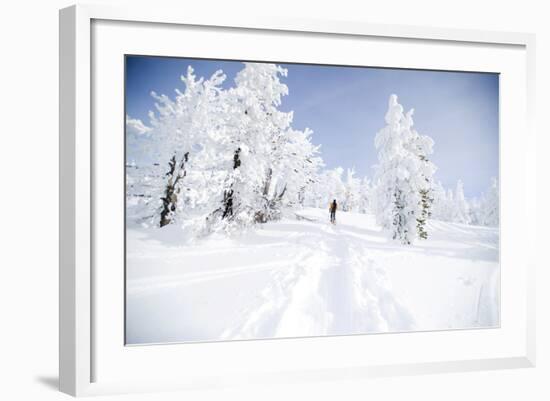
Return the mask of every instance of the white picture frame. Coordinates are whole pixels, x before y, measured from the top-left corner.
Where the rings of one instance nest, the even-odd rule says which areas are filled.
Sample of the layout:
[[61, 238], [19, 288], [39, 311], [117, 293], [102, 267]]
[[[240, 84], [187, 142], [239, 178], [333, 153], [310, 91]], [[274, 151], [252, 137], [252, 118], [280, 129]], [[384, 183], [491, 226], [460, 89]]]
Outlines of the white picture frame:
[[[60, 11], [60, 340], [60, 390], [74, 396], [174, 389], [197, 389], [249, 383], [273, 383], [410, 374], [530, 367], [535, 366], [535, 229], [535, 135], [533, 127], [534, 97], [534, 35], [529, 34], [369, 24], [361, 22], [300, 20], [272, 18], [188, 15], [182, 10], [169, 10], [153, 8], [114, 8], [107, 6], [77, 5]], [[501, 120], [504, 128], [520, 128], [521, 136], [504, 136], [501, 153], [513, 148], [519, 155], [520, 167], [512, 174], [504, 157], [501, 167], [503, 180], [509, 175], [510, 183], [522, 183], [522, 193], [510, 195], [509, 207], [503, 209], [504, 231], [513, 226], [528, 232], [524, 241], [513, 244], [514, 250], [509, 252], [511, 241], [502, 240], [502, 262], [524, 255], [522, 261], [510, 275], [502, 289], [503, 309], [515, 304], [513, 319], [503, 318], [501, 329], [437, 333], [399, 334], [370, 336], [383, 353], [367, 361], [360, 352], [353, 358], [335, 360], [339, 347], [367, 346], [363, 335], [328, 339], [272, 340], [211, 344], [193, 349], [187, 347], [186, 362], [189, 374], [184, 377], [172, 376], [159, 372], [155, 377], [145, 369], [134, 377], [140, 365], [150, 365], [152, 361], [177, 360], [179, 354], [164, 346], [135, 348], [127, 352], [119, 338], [106, 346], [105, 338], [112, 338], [109, 327], [118, 323], [103, 317], [101, 304], [93, 299], [97, 290], [110, 294], [124, 291], [117, 281], [95, 271], [99, 258], [94, 242], [101, 223], [96, 202], [98, 157], [109, 157], [104, 147], [94, 141], [93, 133], [96, 126], [92, 79], [100, 66], [94, 57], [106, 42], [100, 38], [94, 42], [94, 24], [99, 27], [103, 21], [107, 23], [112, 42], [120, 43], [127, 39], [120, 32], [156, 26], [159, 35], [165, 35], [165, 29], [205, 28], [210, 32], [238, 32], [243, 38], [258, 32], [275, 35], [305, 35], [319, 39], [335, 37], [357, 40], [407, 41], [438, 46], [454, 46], [458, 49], [477, 48], [482, 52], [489, 48], [511, 50], [501, 59], [495, 58], [493, 72], [500, 72], [498, 65], [509, 57], [518, 68], [509, 75], [519, 74], [501, 94], [501, 104], [511, 96], [511, 90], [517, 90], [520, 109], [513, 120]], [[273, 359], [271, 365], [247, 367], [229, 363], [211, 374], [208, 365], [193, 370], [192, 361], [203, 354], [213, 357], [217, 354], [230, 358], [236, 351], [242, 355], [264, 353], [272, 356], [290, 351], [292, 347], [315, 355], [321, 347], [327, 351], [322, 361], [313, 359], [310, 364], [283, 359]], [[457, 341], [456, 353], [437, 357], [437, 345], [432, 356], [421, 358], [419, 351], [398, 357], [385, 356], [384, 351], [400, 343], [399, 336], [408, 336], [411, 344], [447, 344]], [[480, 349], [460, 357], [461, 345], [476, 341], [498, 344], [486, 353]], [[136, 370], [124, 369], [128, 374], [120, 376], [98, 372], [106, 363], [114, 367], [137, 366]], [[130, 354], [125, 361], [106, 355], [111, 346], [117, 348], [117, 352]], [[111, 295], [101, 295], [106, 299], [118, 303]], [[442, 62], [435, 69], [453, 65]], [[465, 69], [464, 65], [456, 65], [454, 69]]]

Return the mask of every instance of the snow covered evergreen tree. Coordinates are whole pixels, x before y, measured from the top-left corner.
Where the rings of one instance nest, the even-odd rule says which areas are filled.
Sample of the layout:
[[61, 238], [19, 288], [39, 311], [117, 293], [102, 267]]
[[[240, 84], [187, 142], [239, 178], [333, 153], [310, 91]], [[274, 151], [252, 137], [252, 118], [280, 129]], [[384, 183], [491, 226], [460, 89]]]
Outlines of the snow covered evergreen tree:
[[456, 208], [455, 198], [454, 193], [452, 189], [447, 189], [446, 202], [447, 206], [446, 211], [446, 217], [445, 221], [452, 222], [454, 222], [454, 220], [456, 216], [455, 208]]
[[440, 182], [434, 184], [432, 192], [433, 203], [432, 206], [432, 217], [437, 220], [445, 221], [449, 222], [452, 221], [453, 217], [454, 204], [452, 190], [447, 191]]
[[359, 212], [364, 213], [368, 213], [372, 212], [373, 204], [372, 198], [373, 192], [371, 181], [368, 176], [364, 176], [360, 183], [359, 194]]
[[492, 178], [490, 187], [488, 189], [483, 195], [480, 205], [480, 220], [481, 224], [492, 227], [499, 227], [499, 190], [498, 181], [496, 178]]
[[466, 224], [470, 224], [470, 217], [469, 206], [467, 201], [464, 195], [463, 184], [460, 179], [457, 183], [454, 195], [454, 208], [453, 213], [454, 213], [452, 221], [457, 223]]
[[355, 176], [356, 174], [354, 168], [350, 169], [348, 168], [346, 172], [346, 178], [344, 184], [344, 195], [341, 201], [341, 209], [344, 211], [358, 211], [360, 202], [360, 193], [361, 181]]
[[375, 178], [375, 213], [378, 223], [391, 233], [392, 238], [400, 241], [404, 244], [410, 244], [417, 238], [419, 219], [422, 219], [423, 204], [421, 191], [429, 189], [431, 185], [431, 178], [436, 168], [424, 157], [431, 152], [433, 142], [430, 138], [419, 136], [417, 132], [412, 129], [412, 111], [405, 115], [396, 95], [391, 95], [385, 119], [387, 125], [376, 134], [375, 145], [379, 152], [378, 156], [379, 162], [376, 167]]
[[468, 201], [469, 207], [469, 220], [471, 225], [483, 225], [482, 221], [481, 220], [481, 200], [477, 198], [473, 198]]

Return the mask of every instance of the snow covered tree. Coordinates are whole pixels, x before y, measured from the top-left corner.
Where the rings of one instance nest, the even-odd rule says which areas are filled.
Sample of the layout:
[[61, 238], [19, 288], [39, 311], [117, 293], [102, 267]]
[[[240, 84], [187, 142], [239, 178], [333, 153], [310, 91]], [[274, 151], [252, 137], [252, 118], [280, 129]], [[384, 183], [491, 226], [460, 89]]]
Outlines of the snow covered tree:
[[481, 200], [477, 198], [473, 198], [468, 201], [469, 207], [469, 220], [471, 225], [483, 225], [482, 221], [481, 220]]
[[[282, 112], [277, 109], [281, 103], [280, 97], [276, 97], [271, 102], [271, 109], [266, 108], [267, 128], [263, 132], [271, 146], [263, 156], [267, 161], [267, 170], [262, 189], [261, 207], [255, 212], [255, 221], [262, 223], [280, 218], [283, 207], [291, 207], [303, 203], [305, 189], [315, 181], [318, 170], [322, 164], [319, 154], [318, 146], [313, 145], [311, 138], [313, 132], [307, 128], [303, 131], [292, 128], [293, 112]], [[286, 86], [280, 82], [277, 73], [286, 77], [286, 70], [269, 64], [268, 72], [272, 73], [271, 86], [266, 85], [268, 93], [280, 92], [281, 96], [288, 93]]]
[[[304, 198], [303, 202], [304, 206], [319, 208], [325, 208], [325, 203], [327, 190], [326, 189], [326, 184], [324, 181], [324, 177], [326, 176], [325, 171], [317, 171], [313, 176], [311, 181], [307, 184], [304, 190]], [[319, 170], [322, 166], [322, 160], [319, 166]]]
[[[125, 132], [126, 138], [126, 152], [128, 156], [126, 162], [127, 178], [144, 178], [149, 172], [146, 167], [149, 167], [149, 160], [147, 160], [147, 152], [152, 140], [151, 131], [152, 131], [151, 127], [145, 125], [141, 120], [133, 118], [127, 115], [126, 118]], [[138, 185], [139, 181], [135, 180], [132, 184]]]
[[305, 190], [317, 180], [317, 174], [322, 162], [318, 154], [318, 147], [311, 142], [312, 131], [308, 129], [301, 131], [289, 127], [276, 138], [277, 140], [268, 158], [269, 164], [266, 179], [263, 186], [261, 209], [256, 212], [256, 221], [261, 223], [281, 218], [282, 209], [299, 205], [303, 205], [305, 198]]
[[438, 220], [450, 222], [453, 218], [454, 203], [452, 190], [447, 191], [440, 182], [434, 184], [432, 191], [432, 197], [433, 201], [432, 208], [432, 217]]
[[126, 162], [126, 189], [127, 217], [132, 220], [144, 224], [149, 223], [153, 218], [159, 204], [158, 199], [153, 199], [152, 194], [156, 188], [162, 185], [162, 178], [163, 174], [160, 169], [159, 164], [152, 161], [147, 157], [147, 150], [148, 146], [151, 142], [151, 128], [147, 126], [140, 120], [126, 116], [126, 140], [127, 154], [131, 155]]
[[289, 93], [287, 86], [281, 82], [280, 78], [286, 76], [287, 70], [273, 64], [255, 63], [246, 63], [235, 79], [235, 86], [222, 93], [221, 98], [223, 121], [219, 123], [223, 139], [216, 147], [218, 165], [209, 169], [224, 173], [220, 189], [219, 204], [213, 208], [207, 219], [209, 225], [221, 223], [220, 228], [231, 230], [236, 227], [257, 223], [262, 223], [279, 218], [283, 207], [303, 202], [305, 187], [312, 184], [322, 162], [318, 154], [318, 148], [311, 143], [311, 130], [300, 131], [291, 128], [293, 113], [279, 111], [282, 101], [282, 97]]
[[[150, 126], [146, 128], [147, 138], [134, 142], [135, 130], [144, 128], [131, 119], [126, 123], [132, 127], [127, 131], [128, 145], [133, 147], [132, 154], [141, 154], [140, 167], [155, 166], [149, 190], [148, 213], [155, 220], [154, 224], [162, 227], [173, 222], [176, 216], [184, 206], [183, 187], [184, 177], [188, 176], [189, 164], [201, 151], [208, 147], [218, 136], [213, 132], [220, 129], [219, 119], [223, 116], [218, 111], [221, 90], [220, 86], [226, 78], [221, 71], [215, 72], [210, 79], [196, 78], [193, 69], [189, 67], [186, 75], [180, 78], [185, 85], [184, 93], [176, 89], [176, 97], [172, 99], [165, 95], [151, 94], [156, 101], [156, 113], [150, 112]], [[164, 173], [159, 173], [159, 167], [166, 169]], [[142, 149], [136, 150], [136, 145]]]
[[457, 183], [454, 195], [454, 205], [453, 216], [452, 221], [457, 223], [466, 224], [470, 224], [470, 219], [469, 206], [467, 201], [464, 195], [463, 184], [460, 179]]
[[499, 227], [499, 190], [498, 181], [496, 178], [492, 178], [490, 187], [488, 189], [483, 195], [482, 199], [480, 203], [480, 223], [487, 226], [494, 227]]
[[403, 116], [403, 109], [401, 105], [397, 103], [397, 96], [393, 95], [390, 98], [388, 108], [385, 119], [387, 125], [375, 135], [375, 146], [379, 151], [378, 156], [379, 164], [375, 166], [375, 212], [377, 221], [384, 229], [389, 230], [393, 228], [395, 211], [394, 204], [397, 195], [399, 182], [405, 174], [398, 172], [400, 155], [404, 153], [402, 140], [400, 123]]
[[[164, 146], [170, 146], [172, 155], [168, 164], [169, 168], [166, 177], [164, 192], [162, 197], [161, 220], [161, 227], [174, 221], [176, 214], [181, 215], [186, 206], [194, 206], [197, 212], [197, 199], [192, 199], [193, 196], [200, 197], [207, 186], [211, 186], [213, 181], [204, 179], [200, 182], [201, 172], [216, 164], [215, 156], [211, 153], [213, 149], [218, 149], [224, 142], [220, 134], [220, 127], [224, 120], [222, 91], [221, 86], [226, 78], [222, 71], [218, 70], [207, 80], [202, 78], [197, 79], [192, 68], [188, 67], [187, 76], [180, 77], [185, 85], [185, 92], [176, 91], [176, 100], [172, 101], [166, 97], [153, 94], [159, 102], [157, 108], [161, 116], [152, 119], [152, 125], [154, 129], [166, 138], [172, 138], [172, 142], [165, 143]], [[184, 186], [183, 179], [187, 180], [188, 172], [195, 167], [198, 174], [193, 176], [194, 184], [194, 191], [189, 191], [189, 185]], [[186, 217], [190, 218], [191, 214], [187, 213]]]
[[341, 207], [343, 211], [357, 211], [359, 207], [360, 199], [360, 189], [361, 183], [359, 179], [355, 177], [356, 174], [354, 168], [350, 169], [348, 168], [346, 172], [346, 176], [344, 184], [344, 195], [341, 201]]
[[[412, 111], [405, 115], [396, 95], [391, 95], [385, 119], [387, 125], [376, 134], [375, 145], [379, 152], [375, 175], [375, 213], [378, 223], [391, 233], [392, 238], [400, 241], [404, 244], [411, 244], [420, 232], [421, 237], [425, 237], [424, 225], [419, 223], [423, 218], [423, 212], [429, 211], [429, 205], [423, 203], [422, 191], [429, 193], [431, 186], [431, 179], [436, 167], [425, 157], [432, 152], [433, 141], [428, 137], [419, 135], [413, 128]], [[418, 229], [421, 224], [422, 232]]]
[[[292, 113], [286, 113], [279, 110], [284, 95], [288, 94], [288, 87], [280, 81], [280, 76], [286, 76], [287, 71], [281, 67], [273, 64], [257, 63], [245, 63], [245, 67], [237, 75], [235, 79], [236, 86], [229, 90], [226, 98], [228, 117], [224, 131], [231, 139], [233, 147], [233, 156], [232, 170], [226, 179], [223, 200], [223, 212], [221, 217], [230, 223], [245, 224], [268, 221], [269, 209], [273, 200], [270, 196], [273, 179], [281, 162], [286, 133], [292, 121]], [[281, 193], [277, 193], [273, 197], [282, 197]]]
[[338, 167], [330, 170], [325, 170], [320, 180], [324, 183], [321, 187], [322, 194], [322, 198], [321, 207], [328, 207], [329, 203], [336, 199], [338, 203], [345, 197], [346, 189], [345, 185], [343, 181], [343, 174], [344, 170], [342, 167]]
[[479, 198], [466, 199], [464, 195], [463, 182], [458, 180], [455, 191], [451, 190], [445, 190], [440, 182], [434, 185], [433, 194], [434, 199], [432, 213], [433, 218], [438, 220], [464, 224], [492, 226], [498, 226], [498, 209], [499, 205], [498, 194], [498, 184], [497, 180], [493, 178], [490, 186], [484, 194]]
[[456, 208], [455, 198], [454, 193], [452, 189], [447, 189], [446, 202], [447, 200], [447, 212], [445, 221], [452, 222], [454, 222], [454, 220], [456, 216], [455, 208]]
[[366, 176], [360, 181], [359, 196], [359, 213], [368, 213], [372, 212], [373, 202], [372, 200], [373, 192], [371, 180]]
[[[305, 202], [306, 192], [311, 187], [317, 182], [319, 170], [323, 164], [322, 160], [319, 155], [319, 147], [314, 145], [311, 140], [312, 131], [306, 128], [304, 131], [289, 129], [286, 131], [281, 161], [274, 170], [271, 194], [268, 195], [271, 201], [269, 210], [275, 211], [275, 216], [279, 215], [278, 209], [281, 207], [303, 206]], [[277, 203], [273, 203], [274, 199]]]

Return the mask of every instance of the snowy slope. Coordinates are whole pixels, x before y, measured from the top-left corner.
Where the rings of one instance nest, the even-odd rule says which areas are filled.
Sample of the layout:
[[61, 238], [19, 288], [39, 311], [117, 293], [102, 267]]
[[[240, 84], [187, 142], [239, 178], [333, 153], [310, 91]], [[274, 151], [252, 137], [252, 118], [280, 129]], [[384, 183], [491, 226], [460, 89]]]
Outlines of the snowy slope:
[[499, 292], [498, 229], [432, 221], [428, 227], [430, 238], [407, 247], [387, 239], [376, 225], [371, 215], [339, 212], [336, 225], [328, 224], [328, 211], [309, 207], [276, 222], [266, 224], [230, 238], [214, 236], [183, 245], [174, 234], [178, 228], [150, 229], [130, 227], [127, 234], [127, 344], [350, 334], [457, 328], [492, 327], [499, 325]]

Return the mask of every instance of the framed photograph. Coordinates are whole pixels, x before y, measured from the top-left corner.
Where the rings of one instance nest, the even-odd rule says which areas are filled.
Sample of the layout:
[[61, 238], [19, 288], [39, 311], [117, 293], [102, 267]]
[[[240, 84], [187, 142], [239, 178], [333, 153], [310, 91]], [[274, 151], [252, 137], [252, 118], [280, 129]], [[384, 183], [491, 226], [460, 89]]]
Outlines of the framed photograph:
[[101, 6], [74, 6], [60, 11], [60, 390], [73, 395], [217, 387], [222, 386], [535, 366], [534, 312], [534, 135], [532, 128], [534, 73], [534, 39], [533, 35], [319, 21], [194, 16], [143, 9], [117, 9]]

